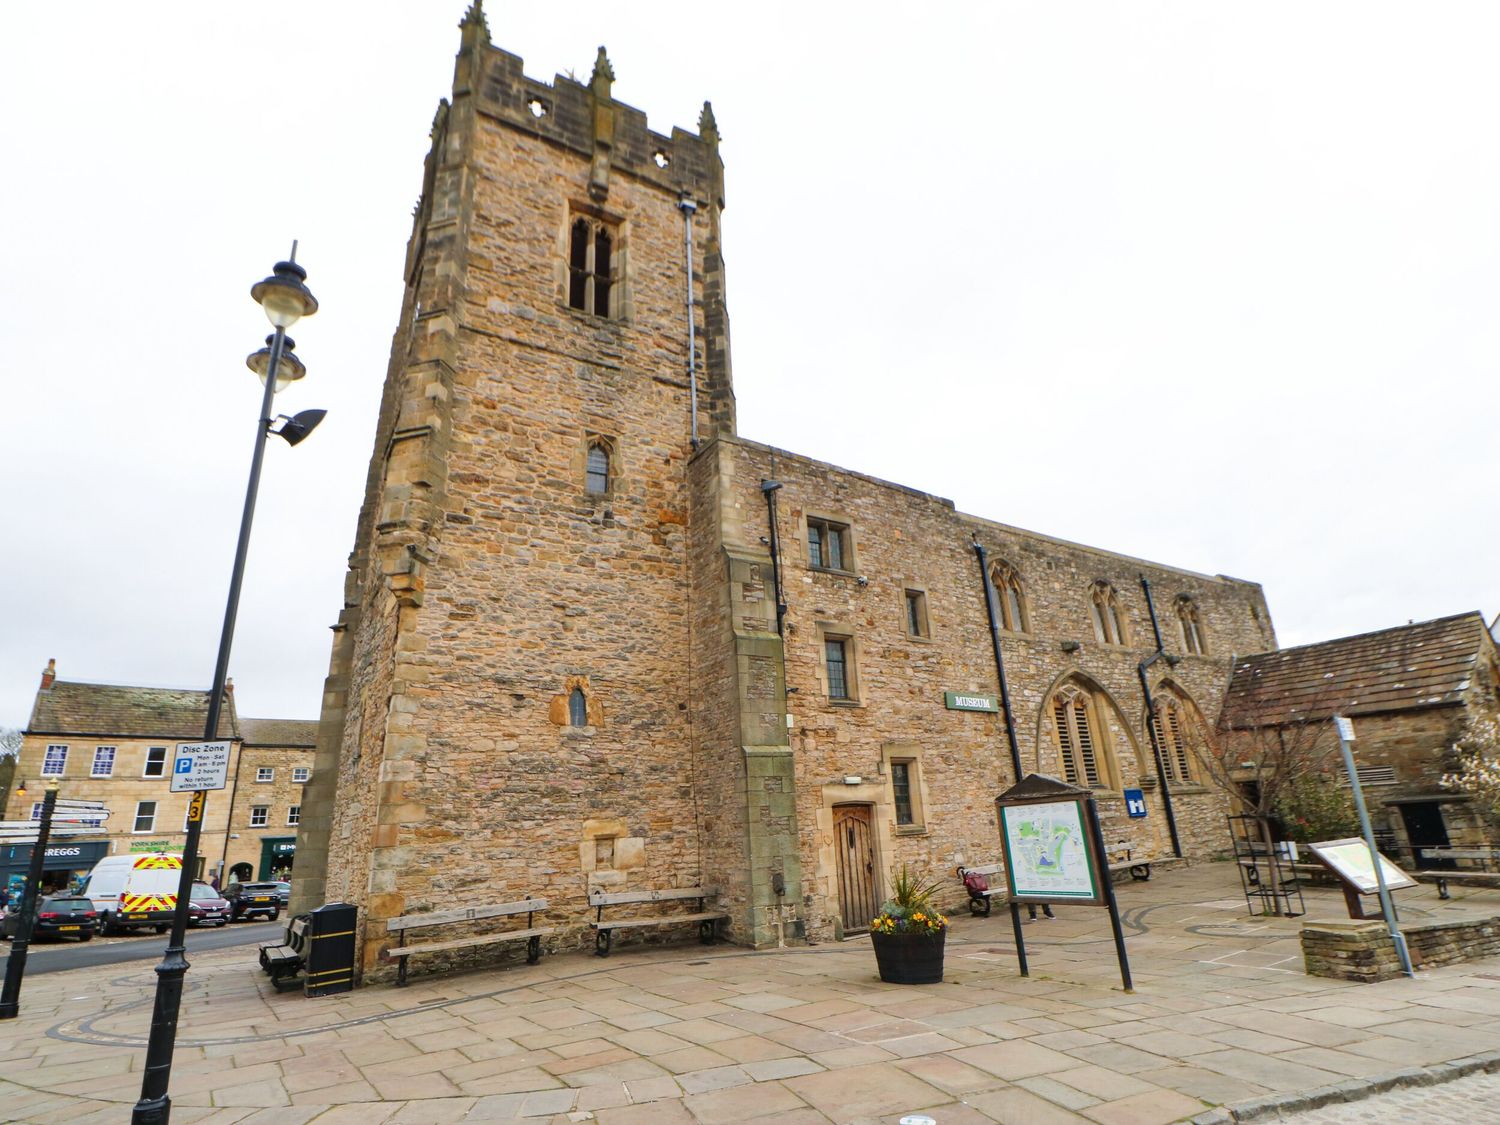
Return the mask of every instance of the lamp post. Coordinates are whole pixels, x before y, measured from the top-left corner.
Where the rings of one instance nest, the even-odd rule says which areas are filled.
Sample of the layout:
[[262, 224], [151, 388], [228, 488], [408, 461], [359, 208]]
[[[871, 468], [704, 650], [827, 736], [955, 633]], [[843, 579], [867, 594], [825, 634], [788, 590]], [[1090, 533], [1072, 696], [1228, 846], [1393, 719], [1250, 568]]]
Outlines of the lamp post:
[[[296, 242], [288, 261], [276, 263], [272, 275], [252, 286], [251, 295], [261, 306], [274, 329], [265, 348], [247, 357], [246, 365], [260, 376], [264, 384], [260, 417], [256, 426], [254, 450], [205, 724], [204, 741], [216, 740], [267, 433], [276, 432], [293, 446], [305, 438], [321, 420], [325, 411], [309, 409], [292, 418], [272, 417], [272, 399], [277, 390], [305, 375], [305, 367], [291, 352], [293, 343], [284, 332], [303, 316], [315, 313], [319, 304], [303, 283], [307, 272], [295, 262]], [[187, 915], [207, 795], [199, 790], [192, 797], [176, 905], [168, 948], [156, 970], [158, 978], [140, 1098], [133, 1110], [132, 1125], [167, 1125], [171, 1105], [168, 1090], [184, 977], [189, 965], [185, 957]], [[279, 429], [272, 429], [278, 419], [284, 422]]]
[[[0, 992], [0, 1019], [15, 1019], [19, 1012], [19, 998], [34, 924], [45, 853], [49, 839], [59, 784], [54, 780], [47, 781], [36, 841], [33, 845], [16, 934], [12, 941], [5, 972], [3, 988]], [[20, 793], [25, 792], [23, 783]]]

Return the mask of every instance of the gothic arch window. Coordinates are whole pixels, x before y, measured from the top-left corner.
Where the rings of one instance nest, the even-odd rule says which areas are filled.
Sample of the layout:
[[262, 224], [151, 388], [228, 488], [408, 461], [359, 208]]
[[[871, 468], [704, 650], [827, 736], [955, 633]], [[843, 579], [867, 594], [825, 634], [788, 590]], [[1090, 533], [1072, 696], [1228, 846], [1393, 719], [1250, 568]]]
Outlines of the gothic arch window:
[[1180, 784], [1191, 784], [1195, 782], [1191, 742], [1198, 732], [1196, 722], [1187, 704], [1173, 693], [1164, 692], [1155, 699], [1155, 713], [1152, 717], [1153, 732], [1162, 757], [1162, 764], [1169, 781]]
[[610, 454], [606, 445], [600, 440], [591, 441], [587, 449], [585, 470], [586, 486], [588, 493], [595, 495], [606, 495], [610, 490], [611, 481], [610, 464]]
[[1101, 581], [1094, 583], [1090, 597], [1090, 614], [1096, 638], [1101, 644], [1126, 645], [1129, 639], [1124, 611], [1117, 593], [1109, 583]]
[[612, 225], [597, 217], [575, 213], [569, 228], [568, 245], [568, 304], [572, 308], [601, 317], [611, 317], [611, 300], [618, 272], [616, 266], [619, 231]]
[[1099, 716], [1099, 710], [1092, 695], [1080, 686], [1069, 684], [1052, 696], [1050, 709], [1055, 747], [1058, 751], [1063, 779], [1071, 784], [1094, 789], [1118, 788], [1115, 764], [1108, 743], [1108, 736]]
[[1029, 618], [1021, 582], [1018, 573], [1010, 563], [1000, 560], [992, 567], [991, 576], [997, 599], [1002, 627], [1008, 631], [1019, 632], [1029, 632]]
[[587, 708], [587, 700], [585, 694], [581, 688], [575, 686], [570, 693], [568, 699], [568, 717], [570, 726], [581, 727], [588, 725]]
[[1184, 650], [1190, 654], [1206, 654], [1206, 647], [1201, 620], [1197, 606], [1191, 597], [1183, 596], [1177, 600], [1176, 606]]

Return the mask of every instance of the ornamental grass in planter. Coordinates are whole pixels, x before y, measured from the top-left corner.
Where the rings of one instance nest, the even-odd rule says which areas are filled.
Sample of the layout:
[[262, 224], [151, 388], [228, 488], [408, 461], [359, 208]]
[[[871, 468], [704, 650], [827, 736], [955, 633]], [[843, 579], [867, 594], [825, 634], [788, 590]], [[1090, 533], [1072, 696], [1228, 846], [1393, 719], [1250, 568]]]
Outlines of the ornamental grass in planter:
[[904, 864], [893, 876], [893, 897], [882, 905], [881, 913], [871, 922], [871, 935], [881, 981], [911, 985], [942, 982], [944, 944], [948, 920], [930, 903], [937, 884], [911, 875]]

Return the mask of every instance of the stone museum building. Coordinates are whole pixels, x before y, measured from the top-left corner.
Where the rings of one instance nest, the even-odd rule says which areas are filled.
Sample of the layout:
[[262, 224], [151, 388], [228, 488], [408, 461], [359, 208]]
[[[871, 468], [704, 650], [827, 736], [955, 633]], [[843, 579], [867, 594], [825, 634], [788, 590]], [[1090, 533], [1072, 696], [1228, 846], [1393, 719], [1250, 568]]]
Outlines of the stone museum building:
[[[16, 781], [0, 819], [16, 821], [39, 818], [46, 785], [56, 782], [59, 799], [103, 802], [110, 812], [102, 835], [55, 841], [46, 854], [47, 886], [66, 886], [72, 877], [85, 875], [103, 855], [183, 850], [186, 839], [186, 817], [191, 794], [170, 792], [171, 773], [176, 743], [202, 741], [210, 692], [58, 680], [55, 661], [49, 661], [42, 676], [16, 763]], [[293, 867], [303, 794], [311, 775], [317, 727], [316, 721], [239, 718], [231, 680], [221, 712], [219, 737], [231, 743], [228, 788], [208, 794], [196, 875], [202, 879], [221, 876], [221, 882], [288, 877]], [[24, 872], [29, 845], [0, 847], [0, 882], [11, 872]]]
[[[299, 833], [294, 910], [341, 899], [361, 907], [363, 969], [377, 967], [391, 917], [545, 895], [549, 921], [585, 941], [589, 890], [713, 886], [730, 915], [729, 938], [750, 946], [835, 938], [866, 929], [899, 864], [944, 882], [946, 902], [962, 898], [954, 867], [999, 860], [994, 797], [1022, 773], [1042, 771], [1095, 791], [1107, 841], [1148, 857], [1197, 856], [1225, 849], [1224, 795], [1205, 786], [1189, 747], [1214, 726], [1236, 655], [1274, 649], [1277, 640], [1260, 586], [1069, 543], [956, 510], [950, 501], [752, 440], [737, 433], [721, 213], [727, 198], [715, 116], [706, 102], [696, 131], [652, 132], [643, 113], [612, 98], [613, 68], [601, 48], [589, 81], [527, 78], [520, 58], [493, 47], [478, 4], [463, 19], [452, 94], [437, 110], [405, 267], [405, 287], [331, 660], [314, 769]], [[1147, 815], [1128, 816], [1124, 791], [1143, 790]], [[1158, 706], [1150, 722], [1142, 679]]]

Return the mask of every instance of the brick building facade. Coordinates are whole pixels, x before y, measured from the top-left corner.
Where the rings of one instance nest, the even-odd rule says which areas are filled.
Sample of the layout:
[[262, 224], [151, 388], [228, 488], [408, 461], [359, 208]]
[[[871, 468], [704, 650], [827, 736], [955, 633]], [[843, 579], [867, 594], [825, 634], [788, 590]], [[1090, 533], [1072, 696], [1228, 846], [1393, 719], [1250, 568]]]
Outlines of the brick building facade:
[[[999, 858], [992, 797], [1015, 779], [994, 650], [1003, 653], [1021, 768], [1072, 777], [1098, 791], [1107, 834], [1147, 856], [1169, 855], [1162, 788], [1166, 781], [1187, 855], [1223, 850], [1222, 802], [1178, 749], [1216, 716], [1233, 655], [1276, 645], [1260, 587], [1124, 557], [962, 514], [949, 501], [742, 439], [736, 432], [719, 216], [725, 200], [716, 124], [706, 103], [696, 132], [651, 133], [642, 113], [611, 98], [612, 68], [601, 50], [589, 83], [527, 79], [520, 59], [493, 47], [477, 4], [463, 20], [452, 99], [439, 106], [406, 265], [406, 284], [330, 667], [292, 907], [344, 899], [362, 907], [362, 968], [376, 968], [389, 917], [542, 894], [581, 938], [589, 888], [720, 887], [734, 940], [753, 945], [836, 936], [865, 926], [895, 864], [906, 863], [957, 888], [952, 867]], [[1157, 649], [1145, 586], [1149, 581], [1167, 655], [1147, 672], [1160, 712], [1165, 767], [1156, 767], [1137, 668]], [[1127, 820], [1121, 790], [1147, 789], [1150, 815]], [[998, 640], [992, 639], [986, 576], [993, 580]]]

